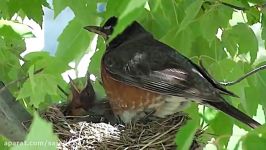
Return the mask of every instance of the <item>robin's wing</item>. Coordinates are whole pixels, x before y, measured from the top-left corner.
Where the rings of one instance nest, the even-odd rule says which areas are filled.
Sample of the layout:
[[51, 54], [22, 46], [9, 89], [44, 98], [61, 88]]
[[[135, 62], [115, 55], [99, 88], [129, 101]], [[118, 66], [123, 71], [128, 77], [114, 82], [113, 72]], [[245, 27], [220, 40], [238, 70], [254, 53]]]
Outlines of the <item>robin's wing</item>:
[[178, 53], [170, 47], [153, 39], [151, 40], [146, 39], [144, 44], [139, 38], [139, 40], [126, 42], [106, 53], [104, 57], [104, 63], [108, 72], [110, 73], [113, 78], [117, 80], [125, 83], [130, 85], [142, 88], [155, 92], [167, 95], [177, 96], [189, 98], [196, 98], [203, 99], [209, 101], [217, 100], [217, 96], [222, 93], [225, 93], [229, 95], [233, 95], [232, 93], [221, 87], [216, 85], [210, 77], [198, 66], [185, 57]]

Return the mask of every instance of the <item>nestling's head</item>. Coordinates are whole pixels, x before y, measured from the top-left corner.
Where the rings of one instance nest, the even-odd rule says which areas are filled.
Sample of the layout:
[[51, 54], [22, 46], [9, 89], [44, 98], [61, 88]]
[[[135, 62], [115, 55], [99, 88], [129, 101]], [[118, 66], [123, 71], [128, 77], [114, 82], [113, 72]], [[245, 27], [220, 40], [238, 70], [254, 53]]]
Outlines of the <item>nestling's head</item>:
[[115, 25], [116, 25], [118, 20], [117, 17], [112, 17], [108, 19], [102, 27], [96, 26], [88, 26], [84, 27], [85, 29], [89, 31], [97, 34], [101, 36], [106, 40], [108, 39], [108, 38], [112, 33], [114, 29]]

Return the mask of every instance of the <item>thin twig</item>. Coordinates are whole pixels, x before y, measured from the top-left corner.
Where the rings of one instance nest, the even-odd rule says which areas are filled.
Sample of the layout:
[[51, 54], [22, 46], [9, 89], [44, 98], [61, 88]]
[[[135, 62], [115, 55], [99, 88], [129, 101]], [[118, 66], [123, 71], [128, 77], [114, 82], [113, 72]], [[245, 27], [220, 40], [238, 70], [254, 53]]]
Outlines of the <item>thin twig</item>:
[[262, 70], [266, 69], [266, 65], [263, 65], [259, 67], [254, 69], [255, 70], [252, 70], [244, 75], [238, 79], [234, 81], [228, 82], [220, 82], [221, 85], [226, 86], [230, 86], [240, 82], [244, 79], [252, 75], [253, 74], [254, 74], [259, 71]]
[[244, 11], [248, 9], [246, 8], [237, 6], [227, 3], [220, 1], [219, 2], [224, 5], [235, 9]]
[[80, 116], [64, 116], [67, 118], [84, 118], [91, 117], [91, 115], [84, 115]]
[[[10, 82], [0, 89], [0, 94], [2, 92], [8, 87], [12, 85], [17, 83], [18, 82], [25, 80], [30, 77], [29, 76], [28, 74], [27, 76], [20, 78], [16, 80]], [[37, 70], [33, 73], [36, 74], [37, 74], [43, 71], [44, 68], [42, 68]]]
[[70, 95], [59, 85], [57, 85], [57, 87], [64, 95], [68, 97]]
[[[251, 9], [252, 7], [256, 7], [256, 8], [261, 10], [262, 9], [266, 7], [266, 3], [264, 4], [258, 4], [253, 6], [245, 7], [238, 6], [228, 3], [225, 2], [221, 0], [217, 0], [217, 2], [228, 7], [238, 10], [245, 11]], [[212, 2], [207, 0], [205, 2], [205, 3], [212, 4]]]
[[146, 148], [154, 142], [159, 139], [163, 136], [165, 135], [176, 128], [178, 128], [176, 127], [180, 125], [180, 123], [179, 123], [174, 126], [170, 128], [170, 129], [163, 133], [159, 136], [158, 136], [152, 140], [140, 149], [140, 150], [144, 150]]

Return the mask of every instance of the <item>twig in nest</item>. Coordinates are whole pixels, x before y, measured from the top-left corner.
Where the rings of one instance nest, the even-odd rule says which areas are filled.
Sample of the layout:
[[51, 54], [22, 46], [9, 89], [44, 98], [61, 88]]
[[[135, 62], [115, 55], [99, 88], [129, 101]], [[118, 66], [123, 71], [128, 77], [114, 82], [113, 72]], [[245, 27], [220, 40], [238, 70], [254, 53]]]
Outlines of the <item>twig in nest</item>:
[[[26, 76], [21, 78], [20, 78], [16, 80], [10, 82], [0, 89], [0, 94], [2, 92], [8, 87], [19, 82], [27, 79], [28, 77], [29, 79], [29, 75]], [[36, 74], [37, 74], [43, 71], [44, 68], [42, 68], [37, 70], [33, 73]]]
[[180, 126], [180, 123], [177, 123], [177, 124], [169, 129], [165, 132], [163, 133], [159, 136], [158, 136], [152, 140], [147, 144], [140, 149], [140, 150], [144, 150], [146, 148], [151, 144], [162, 137], [163, 136], [170, 132], [171, 131], [175, 129], [179, 126]]

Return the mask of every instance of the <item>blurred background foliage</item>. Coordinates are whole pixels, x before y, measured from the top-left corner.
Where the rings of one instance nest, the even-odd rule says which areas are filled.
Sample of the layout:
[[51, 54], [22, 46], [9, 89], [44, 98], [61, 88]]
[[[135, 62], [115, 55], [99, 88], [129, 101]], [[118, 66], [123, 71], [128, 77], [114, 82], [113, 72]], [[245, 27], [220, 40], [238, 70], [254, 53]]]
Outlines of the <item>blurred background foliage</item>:
[[[200, 58], [203, 62], [205, 67], [216, 80], [226, 82], [235, 80], [247, 72], [265, 63], [266, 59], [265, 43], [266, 35], [266, 0], [126, 0], [55, 0], [49, 5], [46, 0], [0, 0], [0, 80], [4, 82], [21, 103], [31, 112], [35, 109], [43, 109], [49, 105], [66, 101], [66, 97], [57, 87], [58, 85], [68, 92], [68, 85], [61, 75], [68, 70], [80, 71], [76, 68], [84, 55], [89, 53], [93, 54], [88, 68], [83, 68], [96, 77], [94, 84], [98, 96], [104, 96], [104, 91], [99, 83], [100, 77], [100, 62], [106, 43], [95, 35], [82, 28], [87, 25], [100, 25], [111, 16], [117, 16], [119, 20], [111, 39], [118, 34], [133, 21], [137, 20], [141, 24], [159, 40], [174, 48], [197, 63]], [[176, 141], [180, 149], [187, 149], [191, 143], [197, 128], [204, 128], [208, 134], [201, 139], [211, 141], [205, 149], [260, 149], [266, 147], [266, 126], [251, 131], [235, 120], [221, 113], [209, 108], [198, 107], [193, 105], [187, 112], [194, 118], [177, 135]], [[25, 39], [34, 37], [33, 30], [22, 22], [25, 18], [33, 20], [42, 27], [43, 17], [43, 8], [53, 9], [55, 19], [64, 9], [69, 8], [74, 14], [73, 18], [64, 29], [59, 37], [55, 55], [50, 54], [44, 51], [32, 52], [25, 55], [20, 55], [26, 50]], [[237, 94], [241, 98], [225, 98], [231, 103], [261, 123], [265, 123], [266, 93], [266, 71], [262, 71], [236, 84], [227, 88]], [[26, 76], [30, 77], [25, 81], [19, 79]], [[43, 68], [42, 72], [35, 74], [36, 71]], [[72, 62], [76, 63], [74, 66], [68, 65]], [[32, 139], [32, 135], [30, 134], [28, 139]], [[35, 121], [40, 121], [37, 116]], [[9, 84], [16, 80], [15, 84]], [[37, 129], [32, 128], [33, 132]]]

